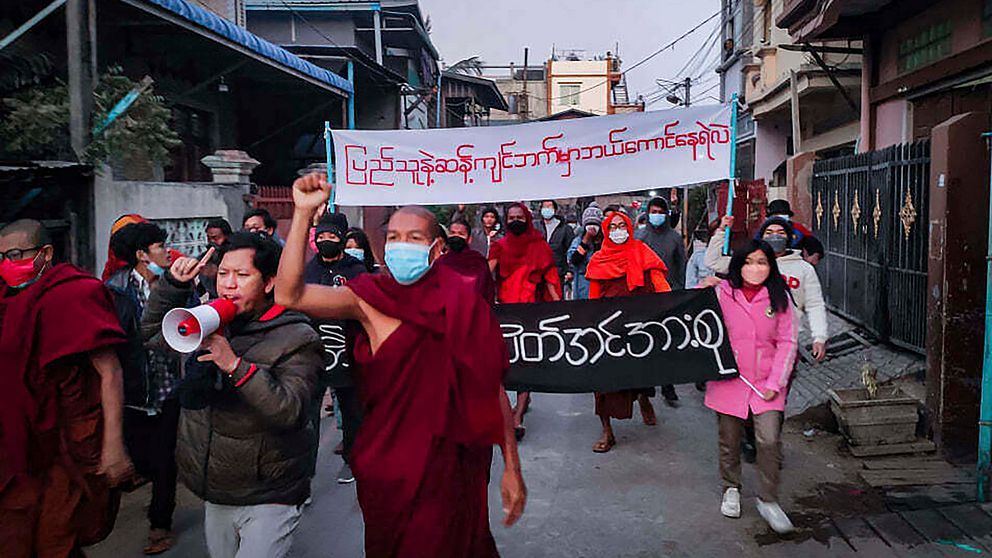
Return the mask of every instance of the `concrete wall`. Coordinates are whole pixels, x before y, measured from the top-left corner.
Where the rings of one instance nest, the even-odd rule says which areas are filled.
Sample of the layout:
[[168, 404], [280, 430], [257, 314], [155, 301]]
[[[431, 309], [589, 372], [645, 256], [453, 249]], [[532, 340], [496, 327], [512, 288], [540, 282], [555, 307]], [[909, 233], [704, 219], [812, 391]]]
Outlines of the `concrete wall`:
[[100, 172], [94, 179], [94, 232], [96, 255], [96, 269], [101, 270], [105, 264], [111, 224], [122, 214], [137, 213], [148, 219], [171, 219], [221, 217], [226, 218], [236, 230], [240, 227], [245, 208], [243, 197], [247, 192], [247, 186], [206, 183], [191, 184], [183, 183], [127, 182], [112, 180], [107, 172]]
[[897, 78], [899, 74], [898, 63], [898, 50], [900, 42], [919, 33], [934, 24], [944, 21], [950, 21], [952, 29], [950, 55], [966, 50], [986, 38], [983, 34], [981, 18], [983, 0], [944, 0], [934, 2], [924, 11], [913, 17], [900, 22], [884, 33], [878, 52], [878, 68], [879, 82], [884, 83]]
[[[277, 44], [324, 45], [328, 43], [325, 35], [341, 46], [356, 46], [355, 25], [351, 18], [309, 11], [305, 15], [306, 23], [296, 18], [289, 12], [275, 11], [249, 11], [247, 27], [249, 31]], [[319, 33], [314, 28], [319, 29]]]
[[[755, 179], [765, 179], [767, 185], [772, 186], [773, 171], [787, 159], [787, 141], [791, 130], [786, 129], [783, 125], [759, 121], [756, 124], [755, 162], [754, 175]], [[774, 192], [769, 192], [769, 199], [776, 199], [770, 195]], [[775, 184], [774, 187], [783, 187], [784, 185]], [[783, 192], [775, 191], [775, 195]]]
[[[611, 86], [602, 83], [608, 79], [608, 61], [553, 61], [549, 64], [551, 69], [550, 82], [551, 86], [547, 96], [551, 99], [550, 115], [573, 108], [600, 115], [608, 114], [608, 105]], [[579, 84], [581, 92], [578, 105], [569, 105], [562, 103], [560, 84]]]
[[902, 99], [895, 99], [880, 104], [876, 106], [875, 136], [874, 149], [878, 150], [909, 141], [908, 132], [909, 128], [908, 123], [910, 117], [909, 112], [911, 108], [910, 103]]
[[988, 213], [988, 175], [989, 153], [985, 143], [976, 139], [987, 129], [988, 113], [969, 113], [956, 116], [935, 127], [932, 133], [930, 178], [927, 325], [927, 411], [928, 425], [934, 440], [949, 457], [973, 455], [977, 433], [983, 357]]

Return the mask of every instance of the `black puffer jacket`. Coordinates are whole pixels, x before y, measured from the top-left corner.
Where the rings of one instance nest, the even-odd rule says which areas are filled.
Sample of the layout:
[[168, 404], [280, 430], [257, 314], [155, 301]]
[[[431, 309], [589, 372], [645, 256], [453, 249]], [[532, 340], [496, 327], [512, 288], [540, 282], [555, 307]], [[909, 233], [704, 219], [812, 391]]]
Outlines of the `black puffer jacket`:
[[[322, 348], [318, 336], [304, 315], [275, 308], [246, 324], [232, 325], [226, 335], [234, 352], [243, 360], [230, 378], [224, 377], [225, 387], [210, 398], [210, 405], [201, 410], [182, 409], [176, 456], [180, 480], [194, 493], [208, 502], [224, 505], [302, 504], [309, 495], [311, 458], [316, 437], [307, 413], [317, 395], [317, 378], [323, 366]], [[161, 321], [168, 309], [184, 305], [192, 287], [176, 283], [168, 274], [154, 287], [142, 321], [143, 334], [154, 343], [161, 337]]]

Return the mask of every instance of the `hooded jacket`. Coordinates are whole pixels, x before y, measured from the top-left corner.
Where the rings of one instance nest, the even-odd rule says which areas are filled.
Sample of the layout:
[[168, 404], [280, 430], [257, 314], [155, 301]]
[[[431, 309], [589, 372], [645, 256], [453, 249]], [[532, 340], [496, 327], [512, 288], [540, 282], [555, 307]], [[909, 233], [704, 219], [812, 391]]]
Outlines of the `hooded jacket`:
[[496, 225], [497, 232], [493, 237], [489, 237], [486, 233], [484, 225], [482, 223], [482, 216], [486, 213], [482, 212], [479, 217], [479, 221], [476, 227], [471, 230], [470, 248], [478, 252], [484, 256], [488, 257], [491, 244], [499, 240], [504, 237], [502, 226], [502, 221], [498, 213], [496, 213]]
[[[798, 251], [792, 250], [776, 259], [779, 269], [789, 288], [794, 302], [795, 320], [797, 324], [804, 324], [804, 316], [808, 317], [809, 329], [815, 342], [826, 342], [829, 336], [827, 313], [820, 283], [815, 268], [803, 259]], [[722, 255], [725, 234], [723, 228], [719, 228], [712, 237], [706, 251], [705, 263], [708, 268], [718, 273], [727, 273], [731, 257]]]
[[544, 237], [551, 248], [560, 278], [564, 278], [565, 274], [569, 271], [569, 266], [567, 253], [575, 236], [574, 230], [560, 216], [556, 215], [551, 220], [553, 229], [549, 238], [548, 235], [548, 225], [543, 218], [538, 218], [535, 224], [536, 228]]
[[662, 260], [668, 269], [667, 279], [672, 289], [677, 290], [685, 288], [686, 251], [681, 235], [673, 229], [671, 221], [667, 221], [657, 228], [650, 224], [635, 232], [634, 238], [647, 244]]
[[[208, 406], [200, 410], [182, 409], [176, 454], [180, 480], [197, 496], [214, 504], [240, 506], [267, 504], [301, 505], [309, 495], [313, 448], [316, 438], [309, 412], [317, 395], [317, 377], [323, 366], [323, 351], [318, 337], [306, 316], [274, 305], [260, 317], [228, 328], [226, 336], [241, 361], [231, 376], [221, 374], [224, 387], [213, 395]], [[154, 345], [161, 342], [161, 320], [169, 309], [182, 306], [191, 294], [191, 286], [178, 284], [168, 274], [154, 286], [141, 322], [143, 335]]]

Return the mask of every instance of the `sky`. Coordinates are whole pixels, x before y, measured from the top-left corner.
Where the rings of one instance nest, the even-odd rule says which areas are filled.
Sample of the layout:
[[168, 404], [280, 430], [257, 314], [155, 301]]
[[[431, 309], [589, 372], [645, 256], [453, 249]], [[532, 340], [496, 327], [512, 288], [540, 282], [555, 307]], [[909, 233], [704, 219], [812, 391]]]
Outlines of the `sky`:
[[[447, 65], [472, 56], [478, 56], [488, 65], [523, 64], [523, 47], [529, 47], [529, 65], [541, 64], [549, 58], [553, 46], [558, 50], [583, 49], [589, 55], [616, 51], [616, 43], [625, 70], [667, 44], [720, 10], [719, 0], [419, 0], [424, 16], [430, 16], [432, 28], [431, 37], [443, 60]], [[701, 76], [699, 83], [693, 85], [692, 97], [700, 102], [699, 94], [719, 96], [718, 87], [705, 91], [719, 82], [712, 67], [719, 51], [718, 38], [710, 34], [720, 25], [717, 17], [677, 44], [626, 74], [631, 101], [642, 93], [647, 99], [658, 98], [647, 110], [658, 110], [672, 107], [657, 90], [656, 79], [681, 80], [680, 70], [696, 55], [688, 69], [695, 69], [691, 77]], [[700, 61], [711, 43], [706, 41], [713, 37], [713, 48], [707, 61]]]

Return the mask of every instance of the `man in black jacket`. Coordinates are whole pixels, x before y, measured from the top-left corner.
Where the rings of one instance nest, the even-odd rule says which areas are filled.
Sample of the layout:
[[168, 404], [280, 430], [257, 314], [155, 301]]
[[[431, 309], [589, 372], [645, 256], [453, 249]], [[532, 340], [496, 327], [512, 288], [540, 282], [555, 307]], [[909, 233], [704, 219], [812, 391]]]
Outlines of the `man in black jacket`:
[[[341, 418], [342, 439], [341, 452], [344, 462], [336, 480], [343, 485], [355, 481], [350, 468], [350, 454], [361, 421], [360, 404], [352, 373], [350, 354], [350, 327], [358, 325], [338, 320], [324, 320], [315, 322], [323, 346], [325, 357], [325, 366], [319, 380], [319, 395], [312, 412], [315, 428], [315, 435], [319, 437], [320, 404], [327, 387], [334, 389]], [[305, 267], [304, 277], [305, 283], [339, 287], [368, 270], [363, 262], [344, 252], [345, 239], [349, 226], [345, 214], [324, 214], [317, 225], [315, 232], [315, 242], [318, 252]], [[315, 444], [313, 457], [315, 467], [317, 448]]]
[[[218, 294], [236, 305], [237, 316], [224, 333], [214, 333], [205, 340], [196, 359], [208, 380], [197, 384], [203, 392], [199, 408], [182, 408], [177, 455], [180, 480], [195, 494], [205, 500], [205, 530], [209, 554], [214, 557], [244, 556], [280, 558], [288, 554], [303, 505], [310, 493], [311, 457], [315, 438], [309, 412], [317, 395], [317, 378], [324, 364], [320, 340], [305, 316], [275, 305], [273, 292], [281, 249], [270, 237], [248, 232], [234, 234], [222, 249], [217, 278]], [[154, 288], [142, 320], [142, 334], [155, 345], [162, 343], [161, 321], [168, 310], [184, 305], [191, 293], [194, 279], [212, 254], [211, 250], [203, 259], [179, 258]], [[187, 374], [182, 390], [192, 378]]]
[[558, 213], [558, 204], [553, 200], [544, 200], [541, 204], [540, 214], [542, 218], [536, 221], [535, 226], [544, 236], [552, 250], [559, 275], [560, 285], [564, 286], [569, 283], [570, 277], [566, 277], [570, 272], [567, 254], [575, 235], [574, 231]]
[[171, 529], [176, 500], [177, 472], [175, 454], [179, 416], [179, 405], [176, 394], [180, 376], [180, 362], [176, 356], [160, 350], [145, 348], [140, 325], [152, 287], [169, 265], [169, 255], [164, 245], [166, 231], [151, 223], [135, 223], [124, 227], [111, 237], [111, 248], [115, 256], [126, 262], [127, 266], [110, 277], [106, 283], [112, 294], [121, 326], [128, 338], [127, 344], [118, 352], [123, 371], [125, 406], [123, 420], [125, 442], [137, 472], [152, 482], [152, 494], [148, 512], [150, 527], [145, 554], [152, 555], [164, 552], [173, 547], [175, 542]]

